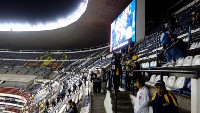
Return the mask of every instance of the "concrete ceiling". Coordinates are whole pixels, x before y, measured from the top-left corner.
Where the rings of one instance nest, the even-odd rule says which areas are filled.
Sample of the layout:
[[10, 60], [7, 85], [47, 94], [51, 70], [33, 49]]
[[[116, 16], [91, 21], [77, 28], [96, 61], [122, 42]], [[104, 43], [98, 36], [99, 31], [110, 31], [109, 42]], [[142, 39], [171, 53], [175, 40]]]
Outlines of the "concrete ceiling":
[[48, 31], [26, 32], [0, 32], [0, 48], [3, 49], [49, 49], [53, 50], [58, 49], [68, 49], [66, 50], [73, 49], [88, 48], [107, 43], [110, 41], [110, 24], [117, 16], [131, 1], [132, 0], [89, 0], [88, 5], [86, 11], [78, 21], [64, 28]]
[[[87, 48], [92, 47], [110, 42], [110, 25], [112, 22], [121, 12], [132, 0], [89, 0], [87, 9], [85, 13], [81, 17], [78, 21], [66, 27], [54, 30], [48, 31], [26, 32], [0, 32], [0, 49], [12, 49], [17, 50], [21, 49], [25, 50], [29, 49], [40, 50], [47, 50], [66, 49], [64, 50], [76, 49]], [[81, 0], [45, 0], [42, 3], [41, 0], [35, 0], [35, 2], [37, 1], [43, 9], [43, 14], [40, 10], [39, 6], [35, 5], [32, 10], [37, 10], [34, 12], [30, 12], [25, 9], [18, 10], [25, 13], [29, 13], [29, 16], [25, 16], [30, 19], [36, 18], [43, 17], [42, 15], [47, 15], [44, 11], [44, 9], [53, 9], [51, 10], [47, 10], [48, 12], [48, 19], [54, 16], [58, 16], [62, 15], [60, 12], [64, 9], [60, 8], [56, 8], [56, 5], [59, 7], [63, 4], [71, 4], [75, 1], [77, 2]], [[157, 14], [158, 16], [161, 12], [156, 13], [155, 7], [158, 5], [155, 1], [160, 1], [161, 0], [148, 0], [146, 10], [148, 13], [147, 17], [149, 22], [153, 18], [152, 14]], [[24, 1], [28, 0], [18, 0], [19, 3], [24, 3], [19, 6], [22, 7], [27, 7], [32, 6], [34, 0], [32, 2], [27, 2], [27, 5]], [[2, 12], [6, 10], [4, 6], [4, 10], [0, 8], [0, 21], [7, 19], [6, 14]], [[9, 4], [12, 1], [18, 1], [16, 0], [0, 0], [1, 7], [3, 7], [2, 1], [8, 1]], [[17, 13], [11, 13], [11, 16], [18, 15]], [[154, 5], [150, 4], [150, 1], [154, 1]], [[45, 5], [50, 5], [50, 7], [42, 7]], [[61, 2], [59, 4], [54, 4], [57, 2]], [[14, 10], [18, 9], [20, 7], [16, 7]], [[163, 0], [166, 1], [174, 1], [172, 0]], [[34, 22], [34, 19], [29, 21]], [[70, 11], [69, 8], [65, 10]], [[59, 15], [54, 15], [58, 13]], [[34, 16], [30, 16], [32, 14]], [[179, 1], [181, 0], [174, 0]], [[74, 5], [69, 5], [72, 6]], [[65, 7], [67, 6], [62, 6]], [[8, 11], [11, 12], [13, 11]], [[63, 13], [67, 12], [62, 12]]]

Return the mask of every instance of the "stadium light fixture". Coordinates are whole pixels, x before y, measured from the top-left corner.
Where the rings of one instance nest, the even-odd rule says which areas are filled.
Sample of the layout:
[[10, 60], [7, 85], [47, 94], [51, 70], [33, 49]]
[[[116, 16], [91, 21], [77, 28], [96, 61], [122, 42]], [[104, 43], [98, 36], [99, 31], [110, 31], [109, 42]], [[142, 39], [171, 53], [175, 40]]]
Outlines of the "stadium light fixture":
[[65, 27], [77, 21], [86, 10], [88, 2], [88, 0], [84, 0], [84, 1], [80, 3], [79, 7], [70, 15], [65, 17], [59, 18], [53, 21], [42, 23], [31, 24], [29, 23], [20, 23], [16, 22], [10, 23], [0, 23], [0, 31], [39, 31], [52, 30], [60, 28]]

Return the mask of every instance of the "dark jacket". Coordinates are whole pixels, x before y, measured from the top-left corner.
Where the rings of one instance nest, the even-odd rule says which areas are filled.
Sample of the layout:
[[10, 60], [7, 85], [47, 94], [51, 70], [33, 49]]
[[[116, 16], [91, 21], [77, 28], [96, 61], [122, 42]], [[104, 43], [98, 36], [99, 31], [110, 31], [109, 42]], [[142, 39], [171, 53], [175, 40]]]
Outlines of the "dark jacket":
[[156, 92], [152, 97], [152, 101], [153, 113], [179, 113], [178, 108], [178, 103], [176, 97], [172, 94], [170, 92], [166, 91], [162, 96], [159, 96]]

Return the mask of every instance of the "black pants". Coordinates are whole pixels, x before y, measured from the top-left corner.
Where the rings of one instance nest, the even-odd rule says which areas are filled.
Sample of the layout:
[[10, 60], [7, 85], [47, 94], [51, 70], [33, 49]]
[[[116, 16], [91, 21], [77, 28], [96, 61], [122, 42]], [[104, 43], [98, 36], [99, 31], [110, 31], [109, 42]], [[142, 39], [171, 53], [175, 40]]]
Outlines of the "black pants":
[[94, 93], [97, 93], [98, 84], [99, 83], [95, 82], [93, 84], [93, 89]]
[[116, 75], [113, 77], [114, 89], [117, 91], [119, 89], [120, 79], [120, 75]]
[[97, 88], [98, 86], [97, 90], [99, 91], [96, 92], [100, 93], [101, 91], [101, 82], [98, 82]]

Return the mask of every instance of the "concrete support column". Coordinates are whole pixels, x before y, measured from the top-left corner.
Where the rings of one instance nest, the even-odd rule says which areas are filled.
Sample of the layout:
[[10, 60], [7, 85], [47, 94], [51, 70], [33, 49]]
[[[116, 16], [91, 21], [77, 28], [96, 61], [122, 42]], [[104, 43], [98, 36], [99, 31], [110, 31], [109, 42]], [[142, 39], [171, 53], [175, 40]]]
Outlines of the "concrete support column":
[[199, 113], [200, 109], [200, 78], [198, 79], [196, 79], [192, 78], [191, 81], [191, 113]]

